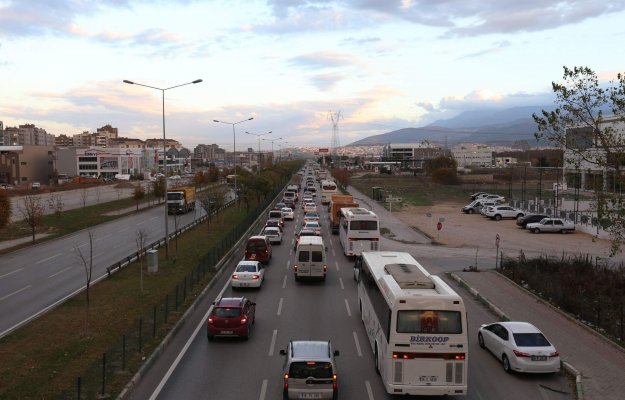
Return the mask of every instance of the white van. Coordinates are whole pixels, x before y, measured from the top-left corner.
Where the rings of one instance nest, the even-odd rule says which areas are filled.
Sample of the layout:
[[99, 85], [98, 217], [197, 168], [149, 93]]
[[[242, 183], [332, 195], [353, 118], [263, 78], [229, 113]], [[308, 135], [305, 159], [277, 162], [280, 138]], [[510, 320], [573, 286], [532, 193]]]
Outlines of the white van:
[[322, 237], [318, 236], [302, 236], [299, 241], [295, 255], [294, 274], [295, 280], [298, 281], [302, 278], [318, 278], [325, 281], [327, 271], [326, 256], [326, 249], [323, 243]]

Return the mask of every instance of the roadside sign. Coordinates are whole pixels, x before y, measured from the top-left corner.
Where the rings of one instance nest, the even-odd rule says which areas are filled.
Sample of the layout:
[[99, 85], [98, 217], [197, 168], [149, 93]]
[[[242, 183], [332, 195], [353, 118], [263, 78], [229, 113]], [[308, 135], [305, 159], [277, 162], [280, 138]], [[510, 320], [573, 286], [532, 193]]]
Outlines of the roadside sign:
[[442, 226], [442, 222], [438, 222], [437, 225], [437, 229], [438, 231], [442, 230], [443, 224]]
[[320, 153], [328, 153], [329, 151], [329, 149], [327, 148], [319, 148], [318, 151]]

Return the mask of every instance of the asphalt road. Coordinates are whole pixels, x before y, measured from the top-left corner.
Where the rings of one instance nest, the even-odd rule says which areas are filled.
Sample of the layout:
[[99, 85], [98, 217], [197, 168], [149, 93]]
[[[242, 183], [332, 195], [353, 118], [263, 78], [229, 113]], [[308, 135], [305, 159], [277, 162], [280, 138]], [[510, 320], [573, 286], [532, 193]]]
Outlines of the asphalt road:
[[[328, 247], [328, 276], [325, 283], [295, 283], [290, 267], [294, 259], [292, 241], [295, 230], [301, 226], [301, 210], [298, 210], [296, 222], [287, 222], [283, 244], [274, 247], [273, 258], [266, 271], [267, 279], [260, 290], [237, 291], [233, 293], [228, 284], [229, 272], [225, 273], [202, 301], [171, 343], [142, 378], [131, 394], [132, 399], [277, 399], [282, 397], [282, 383], [281, 370], [284, 358], [278, 352], [292, 339], [329, 339], [342, 354], [338, 357], [340, 399], [383, 399], [400, 398], [386, 394], [378, 375], [374, 372], [373, 355], [361, 322], [357, 304], [357, 293], [352, 268], [353, 262], [344, 256], [337, 236], [332, 236], [324, 230], [324, 242]], [[530, 375], [506, 374], [497, 359], [478, 347], [475, 334], [480, 324], [494, 321], [494, 317], [463, 290], [450, 283], [464, 298], [468, 313], [470, 345], [469, 354], [469, 395], [457, 397], [469, 399], [540, 399], [551, 400], [571, 398], [568, 380], [563, 374], [534, 376]], [[211, 303], [220, 296], [245, 295], [257, 303], [256, 324], [249, 341], [229, 340], [207, 341], [205, 323]], [[383, 240], [383, 250], [409, 251], [432, 272], [441, 273], [471, 262], [470, 256], [438, 247], [412, 245]], [[226, 268], [231, 272], [238, 261], [234, 260]], [[323, 211], [322, 222], [326, 218]]]

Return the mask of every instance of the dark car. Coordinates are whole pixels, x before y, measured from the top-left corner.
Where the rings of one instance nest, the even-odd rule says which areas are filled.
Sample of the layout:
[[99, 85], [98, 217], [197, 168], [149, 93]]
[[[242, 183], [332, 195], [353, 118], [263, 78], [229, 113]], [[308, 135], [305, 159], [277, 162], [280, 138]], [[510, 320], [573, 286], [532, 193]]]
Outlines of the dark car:
[[246, 244], [245, 253], [245, 260], [259, 261], [265, 265], [268, 264], [272, 256], [272, 250], [270, 242], [266, 236], [251, 236], [248, 240]]
[[527, 224], [532, 223], [540, 222], [543, 218], [548, 218], [549, 216], [548, 215], [540, 214], [530, 214], [523, 217], [517, 219], [516, 224], [520, 227], [524, 229], [526, 228]]
[[246, 340], [250, 337], [250, 333], [255, 321], [255, 303], [244, 297], [230, 297], [226, 298], [221, 298], [213, 303], [213, 308], [207, 320], [207, 336], [208, 340], [213, 340], [215, 336], [240, 337]]

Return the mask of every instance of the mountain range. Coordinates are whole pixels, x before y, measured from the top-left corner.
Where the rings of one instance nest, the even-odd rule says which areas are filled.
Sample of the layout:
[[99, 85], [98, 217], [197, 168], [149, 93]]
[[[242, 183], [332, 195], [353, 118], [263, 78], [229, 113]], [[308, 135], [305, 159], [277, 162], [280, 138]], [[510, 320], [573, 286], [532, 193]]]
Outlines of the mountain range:
[[536, 124], [531, 117], [533, 113], [540, 114], [542, 110], [553, 110], [553, 106], [526, 106], [503, 109], [489, 109], [466, 111], [453, 118], [444, 120], [438, 120], [428, 125], [417, 128], [405, 128], [365, 138], [352, 143], [348, 146], [380, 145], [391, 143], [420, 143], [426, 141], [431, 143], [452, 145], [458, 143], [479, 143], [493, 145], [508, 146], [520, 141], [526, 141], [532, 146], [543, 145], [547, 142], [539, 142], [535, 140]]

